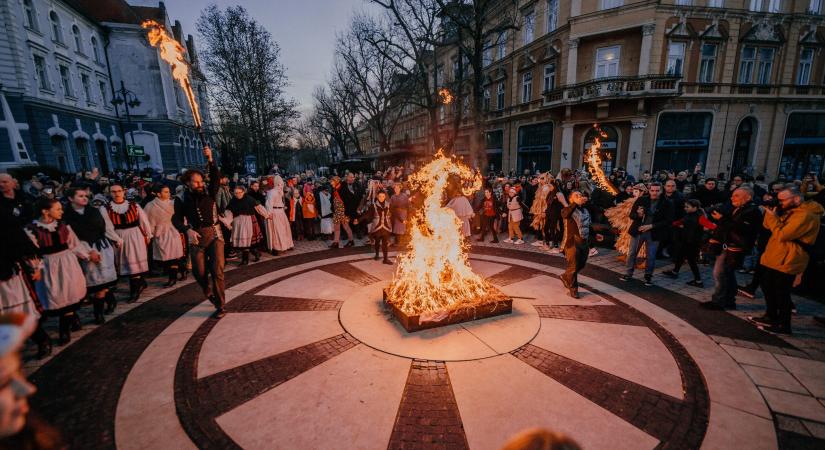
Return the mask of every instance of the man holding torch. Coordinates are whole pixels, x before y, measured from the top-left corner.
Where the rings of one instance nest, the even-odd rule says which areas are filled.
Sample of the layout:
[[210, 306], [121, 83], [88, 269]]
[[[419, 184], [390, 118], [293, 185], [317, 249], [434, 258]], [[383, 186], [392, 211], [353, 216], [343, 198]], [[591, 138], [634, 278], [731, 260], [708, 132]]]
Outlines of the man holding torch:
[[220, 185], [221, 174], [215, 162], [210, 148], [205, 144], [203, 151], [207, 164], [208, 182], [204, 178], [204, 174], [196, 169], [186, 170], [183, 179], [188, 188], [184, 195], [182, 212], [188, 224], [187, 234], [189, 242], [193, 274], [204, 293], [217, 309], [212, 317], [218, 319], [224, 316], [225, 295], [224, 270], [225, 261], [224, 254], [224, 241], [219, 224], [217, 207], [215, 198]]

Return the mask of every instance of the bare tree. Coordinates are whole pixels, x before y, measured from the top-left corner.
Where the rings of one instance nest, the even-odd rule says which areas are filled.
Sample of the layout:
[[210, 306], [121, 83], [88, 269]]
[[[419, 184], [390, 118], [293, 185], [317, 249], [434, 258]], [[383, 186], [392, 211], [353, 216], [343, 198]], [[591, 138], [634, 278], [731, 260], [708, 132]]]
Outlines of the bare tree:
[[329, 138], [330, 142], [340, 151], [344, 159], [349, 159], [348, 145], [352, 143], [356, 150], [360, 153], [360, 144], [357, 131], [357, 114], [353, 95], [354, 91], [351, 87], [342, 85], [340, 80], [331, 80], [328, 86], [318, 86], [313, 93], [314, 107], [312, 125], [318, 129]]
[[[249, 150], [256, 156], [259, 166], [269, 166], [277, 161], [277, 150], [285, 144], [290, 132], [292, 121], [298, 117], [295, 101], [287, 98], [284, 91], [288, 83], [284, 67], [279, 60], [280, 49], [269, 32], [265, 29], [240, 6], [231, 6], [223, 10], [212, 4], [203, 10], [197, 24], [198, 31], [204, 44], [200, 59], [207, 72], [210, 85], [210, 93], [219, 119], [232, 120], [230, 125], [223, 127], [227, 133], [237, 133], [231, 137], [225, 136], [226, 141], [236, 143], [227, 150], [243, 152]], [[236, 155], [228, 159], [244, 159]]]

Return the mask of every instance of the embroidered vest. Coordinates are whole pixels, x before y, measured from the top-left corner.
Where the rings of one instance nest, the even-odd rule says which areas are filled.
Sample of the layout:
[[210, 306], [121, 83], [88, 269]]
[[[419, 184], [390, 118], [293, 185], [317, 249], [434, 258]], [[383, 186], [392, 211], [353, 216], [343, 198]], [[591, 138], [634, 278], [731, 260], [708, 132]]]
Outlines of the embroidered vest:
[[125, 229], [139, 226], [139, 217], [138, 208], [136, 204], [132, 202], [129, 202], [129, 206], [126, 212], [122, 214], [115, 212], [112, 208], [111, 204], [107, 204], [107, 212], [111, 221], [113, 224], [115, 229]]

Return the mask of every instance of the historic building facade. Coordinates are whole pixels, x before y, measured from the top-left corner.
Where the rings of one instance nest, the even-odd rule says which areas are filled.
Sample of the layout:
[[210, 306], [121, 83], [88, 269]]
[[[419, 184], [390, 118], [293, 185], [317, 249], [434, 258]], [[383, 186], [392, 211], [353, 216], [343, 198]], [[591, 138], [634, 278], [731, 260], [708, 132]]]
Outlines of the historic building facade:
[[[608, 137], [602, 138], [604, 168], [625, 167], [631, 173], [657, 169], [692, 170], [698, 163], [707, 174], [744, 172], [756, 175], [800, 177], [810, 171], [824, 174], [825, 150], [825, 0], [670, 0], [633, 2], [618, 0], [536, 0], [519, 2], [519, 26], [485, 45], [486, 85], [483, 102], [486, 110], [486, 151], [491, 169], [517, 172], [580, 167], [596, 133], [592, 125], [597, 122]], [[390, 153], [427, 154], [427, 115], [422, 111], [410, 111], [398, 126]], [[442, 49], [444, 56], [436, 71], [449, 79], [458, 68], [454, 50]], [[467, 153], [466, 124], [456, 137], [455, 149], [458, 154]], [[451, 113], [468, 105], [457, 102], [438, 112], [449, 125]]]
[[[133, 6], [122, 0], [0, 0], [0, 13], [5, 27], [0, 39], [0, 169], [29, 165], [51, 166], [69, 174], [97, 167], [104, 172], [128, 166], [124, 145], [133, 143], [144, 146], [147, 156], [129, 161], [132, 166], [149, 167], [163, 171], [172, 171], [201, 162], [198, 139], [191, 126], [191, 111], [171, 79], [171, 71], [159, 58], [158, 50], [150, 47], [140, 26], [142, 20], [151, 18], [163, 23], [187, 49], [189, 59], [196, 62], [192, 37], [184, 40], [179, 23], [171, 24], [162, 3], [151, 6]], [[126, 116], [124, 103], [114, 104], [111, 100], [124, 97], [119, 91], [122, 86], [133, 93], [126, 99], [138, 99], [141, 103], [130, 108], [131, 128]], [[195, 70], [192, 78], [202, 105], [205, 94], [203, 77]], [[201, 111], [208, 124], [208, 109], [204, 106]]]

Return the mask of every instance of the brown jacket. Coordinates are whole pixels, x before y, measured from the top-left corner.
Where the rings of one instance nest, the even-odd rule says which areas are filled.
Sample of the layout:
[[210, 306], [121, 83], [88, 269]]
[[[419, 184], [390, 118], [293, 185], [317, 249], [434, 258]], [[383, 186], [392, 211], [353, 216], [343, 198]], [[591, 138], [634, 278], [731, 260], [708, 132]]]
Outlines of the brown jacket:
[[769, 212], [764, 213], [763, 226], [772, 233], [765, 250], [760, 259], [760, 263], [764, 266], [788, 274], [796, 275], [805, 271], [810, 257], [800, 244], [812, 245], [816, 240], [822, 216], [825, 211], [821, 205], [812, 201], [807, 201], [782, 216], [777, 216]]

